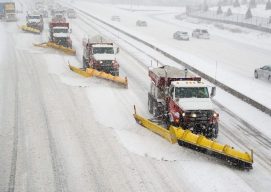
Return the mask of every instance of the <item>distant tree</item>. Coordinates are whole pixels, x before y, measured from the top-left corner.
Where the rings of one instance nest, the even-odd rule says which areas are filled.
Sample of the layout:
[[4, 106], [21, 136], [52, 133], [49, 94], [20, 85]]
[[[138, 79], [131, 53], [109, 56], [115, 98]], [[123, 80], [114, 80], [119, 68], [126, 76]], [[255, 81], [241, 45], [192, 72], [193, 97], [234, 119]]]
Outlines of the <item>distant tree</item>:
[[191, 12], [191, 7], [190, 6], [186, 6], [186, 13], [188, 16]]
[[205, 12], [209, 10], [209, 7], [207, 3], [207, 0], [204, 0], [203, 5], [203, 11]]
[[241, 4], [242, 3], [243, 4], [247, 4], [248, 3], [247, 0], [242, 0]]
[[248, 19], [252, 18], [252, 13], [250, 8], [249, 7], [246, 13], [245, 18]]
[[231, 8], [228, 8], [227, 13], [226, 11], [226, 16], [231, 16], [232, 15], [232, 11]]
[[256, 2], [259, 4], [265, 4], [266, 0], [257, 0]]
[[239, 0], [235, 0], [233, 4], [233, 7], [240, 7], [240, 5]]
[[222, 8], [221, 7], [220, 5], [217, 10], [217, 15], [224, 13], [223, 12]]
[[252, 9], [252, 8], [256, 8], [257, 4], [256, 5], [256, 0], [250, 0], [249, 4], [249, 8]]
[[271, 8], [271, 1], [269, 0], [268, 1], [266, 4], [266, 10], [270, 10]]
[[222, 0], [221, 3], [222, 6], [229, 5], [229, 1], [227, 0]]

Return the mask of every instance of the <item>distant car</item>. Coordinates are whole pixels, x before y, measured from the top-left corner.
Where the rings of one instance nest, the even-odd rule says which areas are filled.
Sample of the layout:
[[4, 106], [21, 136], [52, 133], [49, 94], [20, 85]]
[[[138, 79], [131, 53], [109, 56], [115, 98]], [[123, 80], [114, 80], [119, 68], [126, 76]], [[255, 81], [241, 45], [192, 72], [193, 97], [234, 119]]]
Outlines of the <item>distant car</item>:
[[136, 26], [141, 26], [146, 27], [147, 26], [147, 22], [142, 20], [138, 20], [136, 23]]
[[75, 19], [76, 17], [76, 13], [74, 9], [68, 9], [67, 12], [67, 17], [71, 19]]
[[257, 79], [259, 78], [263, 78], [268, 80], [271, 81], [271, 65], [267, 65], [260, 68], [256, 69], [255, 69], [254, 73], [254, 77]]
[[209, 39], [210, 37], [210, 35], [206, 29], [195, 29], [192, 33], [192, 37], [205, 39]]
[[48, 11], [44, 9], [40, 9], [39, 12], [43, 17], [44, 18], [48, 18]]
[[179, 40], [187, 40], [188, 41], [189, 40], [189, 36], [187, 32], [178, 31], [173, 34], [173, 38]]
[[112, 21], [116, 21], [120, 22], [120, 17], [118, 16], [112, 16], [111, 19]]

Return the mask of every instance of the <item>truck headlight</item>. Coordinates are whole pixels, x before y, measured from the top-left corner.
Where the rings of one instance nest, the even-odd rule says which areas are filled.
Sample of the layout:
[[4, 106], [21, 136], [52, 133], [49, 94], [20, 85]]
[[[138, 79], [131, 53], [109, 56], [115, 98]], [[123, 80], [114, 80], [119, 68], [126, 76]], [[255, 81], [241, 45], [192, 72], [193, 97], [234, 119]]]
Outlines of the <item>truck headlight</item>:
[[179, 119], [180, 117], [180, 116], [179, 112], [175, 112], [174, 115], [175, 117]]
[[191, 117], [196, 118], [197, 116], [194, 112], [193, 114], [192, 112]]
[[102, 62], [104, 61], [100, 61], [100, 64], [104, 63]]
[[186, 114], [184, 113], [182, 113], [182, 115], [184, 118]]
[[214, 117], [218, 117], [219, 116], [218, 113], [214, 113], [213, 116]]

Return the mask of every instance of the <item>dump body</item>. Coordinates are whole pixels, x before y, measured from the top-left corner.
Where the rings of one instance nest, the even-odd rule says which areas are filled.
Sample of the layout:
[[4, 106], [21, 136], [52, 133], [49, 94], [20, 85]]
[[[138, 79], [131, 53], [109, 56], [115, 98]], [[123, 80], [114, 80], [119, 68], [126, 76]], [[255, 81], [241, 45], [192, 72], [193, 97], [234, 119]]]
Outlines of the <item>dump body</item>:
[[70, 38], [69, 23], [63, 22], [54, 22], [54, 21], [49, 23], [49, 33], [50, 31], [49, 41], [50, 41], [58, 45], [60, 45], [67, 48], [72, 48], [72, 42]]
[[5, 21], [15, 21], [17, 20], [16, 16], [15, 7], [15, 3], [13, 2], [7, 2], [2, 4], [4, 4], [4, 17]]
[[15, 13], [15, 3], [13, 2], [6, 2], [8, 3], [4, 3], [5, 14], [6, 13]]
[[[149, 76], [151, 80], [151, 86], [148, 95], [148, 106], [149, 112], [155, 116], [155, 117], [163, 119], [167, 125], [172, 125], [186, 129], [188, 129], [197, 134], [202, 134], [209, 138], [216, 138], [218, 133], [218, 114], [214, 111], [210, 97], [208, 86], [202, 82], [200, 77], [196, 76], [188, 71], [169, 66], [162, 67], [149, 70]], [[212, 88], [212, 95], [214, 92]]]
[[90, 40], [87, 40], [83, 41], [84, 50], [83, 55], [83, 67], [86, 68], [91, 68], [108, 73], [114, 76], [119, 76], [119, 65], [117, 61], [116, 60], [114, 48], [113, 43], [97, 42], [91, 42]]

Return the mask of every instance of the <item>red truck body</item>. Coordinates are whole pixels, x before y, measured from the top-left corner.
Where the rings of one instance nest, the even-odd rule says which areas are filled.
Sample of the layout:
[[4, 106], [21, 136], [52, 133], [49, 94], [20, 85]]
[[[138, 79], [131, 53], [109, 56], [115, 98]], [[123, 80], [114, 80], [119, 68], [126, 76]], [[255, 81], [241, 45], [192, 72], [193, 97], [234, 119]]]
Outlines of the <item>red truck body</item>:
[[[72, 48], [72, 42], [69, 35], [69, 23], [60, 21], [62, 22], [51, 20], [53, 21], [49, 23], [49, 28], [50, 34], [49, 39], [50, 41], [62, 46], [66, 47], [67, 48]], [[61, 29], [62, 28], [64, 29]]]
[[94, 42], [87, 40], [83, 40], [84, 51], [83, 52], [83, 67], [86, 68], [90, 67], [99, 71], [102, 71], [106, 73], [109, 73], [114, 76], [119, 76], [119, 65], [117, 61], [116, 60], [114, 51], [113, 47], [113, 43], [99, 42]]
[[[151, 87], [148, 96], [148, 108], [150, 113], [156, 117], [164, 120], [169, 127], [169, 125], [180, 126], [185, 129], [189, 129], [196, 134], [202, 134], [210, 138], [216, 138], [218, 133], [218, 114], [214, 112], [211, 106], [208, 89], [206, 85], [201, 81], [201, 77], [196, 76], [186, 70], [181, 70], [177, 68], [169, 66], [162, 67], [149, 70], [149, 76], [151, 80]], [[201, 95], [203, 90], [205, 91], [203, 96]]]

